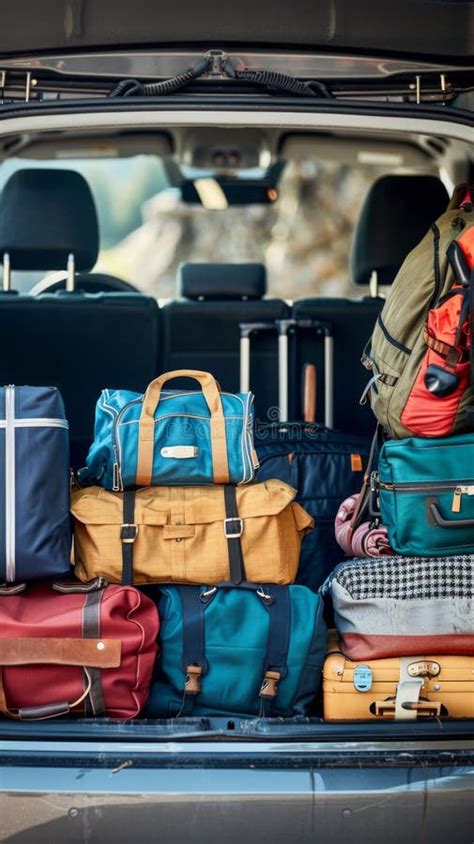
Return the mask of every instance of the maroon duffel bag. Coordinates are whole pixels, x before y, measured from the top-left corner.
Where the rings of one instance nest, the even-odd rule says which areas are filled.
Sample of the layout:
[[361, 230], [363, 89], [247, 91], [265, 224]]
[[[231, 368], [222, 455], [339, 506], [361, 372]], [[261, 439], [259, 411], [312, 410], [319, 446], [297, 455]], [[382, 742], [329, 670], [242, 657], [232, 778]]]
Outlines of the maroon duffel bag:
[[155, 604], [136, 589], [128, 586], [106, 585], [101, 578], [86, 584], [65, 582], [0, 587], [0, 713], [16, 719], [46, 719], [75, 713], [92, 716], [106, 716], [121, 720], [136, 717], [147, 701], [157, 649], [158, 615]]

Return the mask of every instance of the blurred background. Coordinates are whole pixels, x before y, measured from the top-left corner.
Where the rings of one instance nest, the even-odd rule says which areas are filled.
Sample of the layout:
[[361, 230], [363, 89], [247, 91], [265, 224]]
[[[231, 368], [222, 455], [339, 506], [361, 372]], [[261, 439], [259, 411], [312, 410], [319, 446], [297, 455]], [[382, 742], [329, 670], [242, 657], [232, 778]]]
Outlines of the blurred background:
[[[357, 297], [362, 293], [349, 282], [348, 259], [352, 232], [365, 196], [370, 186], [384, 171], [374, 166], [321, 163], [310, 160], [286, 164], [279, 181], [277, 198], [271, 204], [231, 206], [224, 211], [209, 211], [200, 205], [182, 202], [180, 190], [169, 187], [164, 161], [152, 155], [120, 159], [43, 162], [9, 158], [0, 169], [0, 188], [15, 169], [27, 166], [67, 167], [81, 172], [90, 184], [98, 211], [101, 239], [101, 251], [96, 269], [124, 278], [140, 290], [161, 300], [175, 297], [177, 268], [182, 261], [226, 262], [250, 260], [264, 262], [267, 268], [269, 294], [290, 300], [311, 295], [340, 295]], [[26, 291], [43, 277], [44, 273], [14, 273], [14, 288]]]

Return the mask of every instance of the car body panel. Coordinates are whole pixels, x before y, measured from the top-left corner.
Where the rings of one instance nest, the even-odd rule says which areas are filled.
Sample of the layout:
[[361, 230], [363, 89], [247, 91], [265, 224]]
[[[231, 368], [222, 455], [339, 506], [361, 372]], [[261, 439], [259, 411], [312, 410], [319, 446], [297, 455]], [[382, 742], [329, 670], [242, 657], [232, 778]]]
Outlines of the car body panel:
[[366, 0], [356, 3], [351, 0], [321, 0], [317, 3], [299, 0], [289, 4], [279, 3], [276, 10], [274, 0], [240, 0], [239, 5], [201, 0], [198, 15], [193, 0], [176, 0], [172, 3], [137, 0], [133, 3], [122, 0], [42, 0], [40, 16], [34, 0], [18, 0], [13, 4], [4, 4], [2, 11], [2, 34], [0, 53], [4, 55], [28, 51], [125, 46], [198, 44], [209, 47], [233, 44], [287, 46], [294, 48], [324, 47], [332, 50], [371, 51], [380, 54], [397, 53], [405, 56], [472, 57], [474, 6], [473, 0], [397, 0]]
[[253, 744], [248, 742], [196, 743], [182, 741], [158, 743], [68, 743], [14, 742], [0, 743], [0, 839], [17, 844], [50, 844], [54, 839], [95, 844], [105, 840], [120, 844], [135, 840], [143, 844], [163, 838], [168, 844], [205, 841], [211, 844], [270, 841], [331, 842], [363, 841], [372, 844], [379, 843], [382, 828], [385, 843], [471, 844], [474, 823], [474, 742], [447, 741], [443, 756], [437, 764], [431, 754], [437, 750], [432, 742], [370, 743], [365, 753], [365, 764], [357, 759], [357, 743], [320, 744], [315, 742]]

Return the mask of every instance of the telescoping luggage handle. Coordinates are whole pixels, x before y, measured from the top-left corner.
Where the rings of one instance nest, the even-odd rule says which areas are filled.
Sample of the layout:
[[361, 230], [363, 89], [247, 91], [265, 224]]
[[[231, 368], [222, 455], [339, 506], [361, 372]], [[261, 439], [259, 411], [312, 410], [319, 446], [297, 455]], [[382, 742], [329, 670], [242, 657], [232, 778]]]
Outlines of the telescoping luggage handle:
[[144, 396], [139, 425], [139, 438], [136, 482], [137, 486], [151, 486], [153, 470], [155, 412], [159, 403], [162, 389], [167, 382], [176, 378], [185, 377], [193, 379], [199, 382], [211, 415], [211, 442], [214, 483], [219, 484], [229, 484], [229, 472], [227, 456], [225, 421], [219, 387], [216, 381], [210, 373], [194, 370], [183, 369], [164, 373], [149, 384]]
[[278, 332], [278, 367], [279, 389], [279, 422], [287, 422], [289, 413], [288, 383], [289, 373], [288, 334], [295, 333], [299, 329], [312, 329], [318, 337], [324, 337], [324, 384], [325, 426], [332, 429], [334, 422], [334, 345], [331, 325], [326, 322], [308, 319], [288, 319], [271, 322], [240, 323], [240, 392], [249, 392], [250, 372], [250, 335], [265, 332]]

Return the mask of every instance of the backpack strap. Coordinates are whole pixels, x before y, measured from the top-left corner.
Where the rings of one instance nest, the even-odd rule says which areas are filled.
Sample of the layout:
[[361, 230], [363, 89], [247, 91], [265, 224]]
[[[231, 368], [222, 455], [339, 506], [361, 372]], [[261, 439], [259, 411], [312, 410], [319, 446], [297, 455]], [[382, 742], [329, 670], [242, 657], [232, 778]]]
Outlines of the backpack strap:
[[470, 374], [472, 398], [470, 406], [467, 407], [466, 412], [467, 425], [470, 429], [474, 429], [474, 266], [471, 271], [469, 287], [469, 291], [470, 331], [471, 344], [470, 347]]
[[185, 679], [183, 694], [183, 701], [179, 715], [191, 714], [197, 697], [201, 692], [202, 688], [201, 683], [202, 677], [208, 672], [208, 664], [205, 656], [204, 615], [207, 603], [202, 599], [201, 588], [194, 586], [182, 586], [177, 588], [181, 599], [183, 624], [183, 652], [181, 665]]
[[278, 693], [278, 684], [287, 674], [287, 663], [290, 639], [291, 621], [291, 607], [289, 587], [273, 585], [263, 587], [256, 592], [263, 601], [269, 612], [269, 626], [266, 650], [263, 667], [264, 675], [259, 694], [262, 702], [261, 715], [267, 715], [273, 709]]

